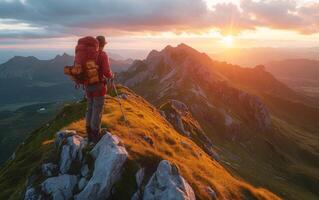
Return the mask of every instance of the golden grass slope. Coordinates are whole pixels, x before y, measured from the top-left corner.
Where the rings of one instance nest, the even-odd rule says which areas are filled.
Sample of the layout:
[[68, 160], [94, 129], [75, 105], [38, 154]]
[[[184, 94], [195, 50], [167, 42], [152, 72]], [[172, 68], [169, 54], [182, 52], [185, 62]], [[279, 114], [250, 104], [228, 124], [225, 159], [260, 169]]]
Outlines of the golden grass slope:
[[[218, 199], [254, 199], [271, 200], [280, 198], [267, 190], [262, 188], [256, 188], [240, 179], [233, 176], [222, 166], [217, 162], [213, 160], [201, 149], [192, 141], [178, 133], [160, 114], [157, 110], [143, 99], [124, 87], [119, 87], [120, 93], [124, 93], [128, 95], [128, 99], [120, 99], [127, 119], [127, 123], [124, 122], [120, 109], [118, 99], [111, 97], [105, 98], [105, 105], [102, 120], [102, 124], [113, 134], [119, 136], [129, 153], [130, 159], [136, 160], [142, 165], [147, 165], [147, 161], [165, 159], [175, 163], [186, 180], [190, 183], [199, 199], [209, 199], [209, 195], [207, 191], [207, 187], [213, 188], [217, 195]], [[75, 129], [81, 134], [85, 135], [85, 120], [83, 118], [64, 127], [64, 129]], [[148, 143], [144, 138], [152, 139], [153, 144]]]

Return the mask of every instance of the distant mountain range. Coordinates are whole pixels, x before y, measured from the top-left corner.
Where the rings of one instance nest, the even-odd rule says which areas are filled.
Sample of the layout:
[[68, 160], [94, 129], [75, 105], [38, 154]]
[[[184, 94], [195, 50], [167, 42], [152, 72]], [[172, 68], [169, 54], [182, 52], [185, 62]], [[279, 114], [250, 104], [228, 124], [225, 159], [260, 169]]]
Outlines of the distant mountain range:
[[319, 97], [319, 60], [299, 59], [291, 59], [287, 60], [277, 61], [267, 63], [265, 64], [266, 70], [273, 74], [277, 78], [294, 89], [298, 91], [302, 92], [310, 96]]
[[282, 48], [260, 47], [254, 48], [231, 48], [223, 50], [223, 51], [210, 54], [210, 57], [217, 60], [226, 61], [229, 63], [240, 65], [244, 67], [253, 67], [257, 65], [271, 62], [276, 61], [291, 59], [303, 59], [318, 60], [319, 48]]
[[[54, 58], [49, 60], [40, 60], [32, 56], [26, 57], [20, 56], [16, 56], [4, 63], [0, 65], [0, 92], [1, 96], [0, 101], [0, 144], [1, 148], [0, 157], [0, 164], [10, 156], [18, 144], [22, 142], [29, 133], [40, 125], [53, 117], [63, 104], [77, 101], [83, 98], [84, 94], [81, 88], [76, 90], [73, 83], [67, 76], [63, 74], [63, 67], [74, 63], [74, 57], [67, 54], [58, 55]], [[127, 69], [131, 65], [132, 60], [118, 60], [110, 59], [110, 63], [114, 72], [120, 72]], [[38, 112], [41, 108], [46, 110], [43, 112]]]
[[[35, 57], [30, 56], [28, 57], [16, 56], [4, 63], [0, 65], [0, 92], [3, 96], [0, 100], [0, 104], [39, 101], [51, 101], [67, 99], [76, 99], [82, 94], [81, 90], [74, 90], [74, 85], [67, 76], [63, 75], [63, 67], [67, 65], [72, 65], [74, 61], [74, 57], [67, 54], [59, 55], [50, 60], [40, 60]], [[114, 72], [119, 72], [124, 71], [129, 67], [133, 60], [118, 60], [110, 59], [110, 63]]]
[[319, 78], [319, 60], [299, 59], [288, 59], [290, 60], [285, 60], [270, 62], [265, 64], [267, 71], [271, 72], [273, 74], [278, 77], [284, 77], [297, 79], [314, 80], [318, 80]]

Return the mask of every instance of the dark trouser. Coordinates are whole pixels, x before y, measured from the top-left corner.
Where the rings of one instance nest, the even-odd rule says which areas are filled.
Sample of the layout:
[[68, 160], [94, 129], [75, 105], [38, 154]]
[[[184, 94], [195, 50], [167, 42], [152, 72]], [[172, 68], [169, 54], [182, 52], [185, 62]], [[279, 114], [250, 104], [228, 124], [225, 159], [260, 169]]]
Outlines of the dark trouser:
[[91, 130], [95, 131], [99, 131], [101, 127], [101, 120], [103, 112], [104, 100], [104, 96], [100, 97], [95, 97], [87, 98], [87, 102], [86, 121], [86, 125], [88, 128], [89, 126]]

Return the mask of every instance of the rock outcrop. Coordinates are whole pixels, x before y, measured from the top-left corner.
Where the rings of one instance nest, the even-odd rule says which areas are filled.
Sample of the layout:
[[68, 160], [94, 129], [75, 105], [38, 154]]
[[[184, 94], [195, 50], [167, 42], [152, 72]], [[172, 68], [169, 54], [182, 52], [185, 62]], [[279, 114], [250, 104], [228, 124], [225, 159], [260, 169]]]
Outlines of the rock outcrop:
[[193, 126], [192, 127], [190, 123], [187, 122], [192, 118], [192, 116], [187, 106], [183, 102], [176, 100], [170, 100], [166, 102], [166, 103], [161, 106], [162, 116], [166, 118], [174, 127], [175, 129], [186, 136], [190, 137], [192, 132], [195, 132], [196, 130], [199, 126], [199, 124], [197, 124]]
[[269, 110], [259, 97], [255, 96], [244, 91], [231, 86], [225, 81], [216, 81], [211, 84], [211, 90], [215, 91], [215, 95], [222, 99], [230, 108], [236, 110], [236, 107], [240, 107], [245, 113], [237, 113], [243, 116], [248, 116], [251, 124], [258, 129], [264, 131], [271, 127], [271, 118]]
[[37, 192], [32, 186], [30, 189], [29, 187], [26, 191], [24, 198], [24, 200], [37, 200], [41, 199], [41, 198]]
[[254, 117], [255, 121], [257, 122], [257, 126], [261, 129], [264, 130], [268, 129], [271, 125], [271, 119], [269, 111], [266, 106], [267, 105], [263, 104], [259, 97], [250, 95], [244, 92], [238, 97], [246, 103], [249, 109], [249, 110]]
[[57, 173], [58, 170], [58, 166], [56, 164], [50, 163], [46, 163], [44, 164], [43, 164], [41, 168], [43, 176], [48, 177], [50, 177]]
[[179, 173], [178, 169], [175, 165], [170, 163], [169, 161], [164, 160], [160, 162], [156, 171], [152, 176], [145, 188], [143, 198], [143, 200], [196, 200], [195, 195], [193, 190], [187, 182]]
[[63, 145], [62, 150], [60, 157], [60, 166], [59, 168], [61, 173], [63, 174], [67, 173], [71, 166], [72, 162], [72, 161], [79, 160], [77, 161], [82, 161], [82, 152], [83, 148], [87, 145], [87, 141], [82, 138], [81, 136], [77, 135], [73, 135], [71, 136], [66, 138], [66, 143], [67, 144]]
[[92, 157], [95, 161], [93, 174], [91, 178], [83, 190], [77, 195], [75, 197], [76, 200], [96, 200], [103, 199], [107, 198], [110, 194], [111, 188], [114, 183], [120, 178], [122, 167], [128, 156], [128, 154], [124, 147], [119, 146], [119, 141], [118, 137], [114, 136], [107, 132], [98, 143], [91, 152]]
[[[104, 135], [101, 139], [88, 154], [93, 160], [94, 168], [93, 173], [89, 167], [87, 158], [83, 156], [84, 150], [87, 146], [87, 139], [80, 136], [74, 131], [61, 131], [56, 134], [55, 147], [56, 145], [56, 152], [59, 153], [59, 163], [54, 163], [50, 162], [46, 163], [41, 166], [42, 176], [47, 177], [42, 183], [39, 191], [35, 190], [31, 183], [29, 183], [24, 197], [25, 200], [41, 200], [45, 199], [62, 200], [74, 199], [81, 200], [97, 200], [107, 198], [110, 194], [111, 189], [113, 185], [120, 177], [123, 166], [128, 156], [126, 149], [120, 145], [120, 141], [118, 137], [114, 136], [107, 132]], [[76, 172], [75, 162], [78, 166], [78, 170]]]
[[[86, 138], [82, 138], [73, 131], [63, 131], [57, 133], [55, 143], [57, 148], [57, 152], [60, 152], [60, 168], [57, 164], [50, 162], [46, 163], [41, 166], [43, 176], [48, 177], [41, 183], [39, 191], [29, 183], [24, 198], [26, 200], [42, 200], [46, 199], [61, 200], [67, 200], [71, 199], [80, 200], [103, 200], [108, 198], [111, 194], [111, 190], [114, 184], [120, 180], [124, 164], [128, 157], [126, 149], [122, 146], [118, 137], [106, 132], [100, 140], [89, 153], [94, 163], [94, 170], [89, 168], [87, 157], [82, 155], [84, 150], [87, 146]], [[163, 159], [159, 164], [157, 170], [153, 175], [145, 187], [145, 168], [140, 168], [135, 175], [136, 183], [139, 189], [131, 198], [135, 200], [156, 200], [168, 200], [172, 199], [177, 200], [194, 200], [195, 196], [193, 190], [183, 177], [179, 174], [178, 169], [175, 165]], [[76, 172], [69, 168], [76, 162], [81, 165]]]
[[145, 168], [141, 168], [136, 172], [135, 177], [135, 178], [138, 189], [133, 195], [131, 199], [132, 200], [138, 200], [142, 199], [143, 191], [142, 192], [143, 188], [142, 187], [143, 181], [145, 174]]
[[77, 183], [77, 177], [74, 175], [70, 175], [65, 174], [58, 176], [49, 178], [42, 183], [41, 186], [42, 191], [46, 194], [50, 196], [50, 199], [55, 200], [63, 200], [70, 199], [73, 195], [73, 191]]
[[190, 138], [200, 146], [202, 147], [204, 151], [214, 159], [219, 161], [219, 156], [213, 149], [213, 143], [207, 136], [197, 121], [193, 116], [187, 105], [180, 101], [172, 99], [167, 102], [161, 106], [161, 114], [166, 120], [170, 122], [177, 131]]

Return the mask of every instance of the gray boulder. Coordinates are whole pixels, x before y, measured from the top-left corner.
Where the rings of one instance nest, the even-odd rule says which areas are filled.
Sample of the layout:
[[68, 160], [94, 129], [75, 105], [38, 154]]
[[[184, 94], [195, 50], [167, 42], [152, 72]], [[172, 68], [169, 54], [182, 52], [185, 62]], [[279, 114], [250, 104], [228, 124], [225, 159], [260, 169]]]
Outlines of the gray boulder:
[[78, 184], [78, 188], [80, 191], [87, 185], [88, 181], [87, 179], [83, 177], [84, 178], [81, 178]]
[[62, 130], [64, 131], [60, 131], [56, 133], [56, 135], [55, 144], [57, 148], [61, 146], [65, 138], [70, 137], [68, 136], [76, 135], [76, 131], [72, 130]]
[[83, 177], [87, 177], [88, 176], [90, 171], [89, 172], [89, 168], [87, 164], [86, 164], [82, 166], [81, 169], [81, 176]]
[[63, 145], [62, 150], [60, 157], [60, 163], [59, 165], [60, 173], [64, 174], [67, 173], [71, 166], [72, 162], [72, 161], [77, 160], [81, 161], [83, 157], [82, 152], [83, 148], [87, 145], [87, 141], [82, 138], [81, 136], [77, 135], [73, 135], [66, 138], [66, 143], [67, 144]]
[[95, 160], [94, 170], [91, 178], [83, 190], [76, 196], [75, 195], [75, 200], [103, 200], [109, 197], [111, 190], [112, 185], [120, 178], [122, 167], [128, 156], [128, 154], [125, 148], [119, 145], [119, 139], [115, 136], [111, 135], [110, 133], [106, 132], [104, 136], [101, 139], [96, 145], [90, 153]]
[[136, 182], [138, 187], [141, 187], [145, 174], [145, 168], [140, 168], [137, 172], [135, 176]]
[[53, 177], [49, 178], [42, 183], [41, 186], [42, 190], [45, 194], [49, 195], [52, 200], [67, 200], [72, 198], [73, 194], [73, 190], [75, 187], [77, 183], [77, 177], [73, 175], [68, 175], [64, 174], [66, 175], [61, 175], [57, 177]]
[[24, 199], [25, 200], [37, 200], [41, 199], [41, 198], [34, 188], [32, 187], [28, 189], [27, 190], [25, 194]]
[[152, 176], [145, 188], [143, 198], [143, 200], [196, 200], [195, 195], [193, 190], [191, 187], [181, 175], [180, 177], [177, 167], [173, 164], [166, 160], [160, 162], [156, 171]]
[[142, 196], [142, 191], [141, 193], [142, 187], [141, 188], [145, 174], [145, 168], [140, 168], [135, 175], [135, 178], [138, 189], [133, 195], [131, 198], [131, 200], [139, 200], [143, 198], [141, 198]]
[[67, 173], [71, 166], [72, 160], [71, 158], [70, 147], [69, 145], [64, 145], [62, 148], [62, 150], [60, 156], [60, 162], [59, 166], [60, 164], [59, 170], [60, 168], [60, 173], [64, 174]]
[[42, 174], [47, 177], [51, 177], [52, 176], [57, 172], [58, 166], [52, 163], [46, 163], [42, 165], [41, 170], [42, 170]]

